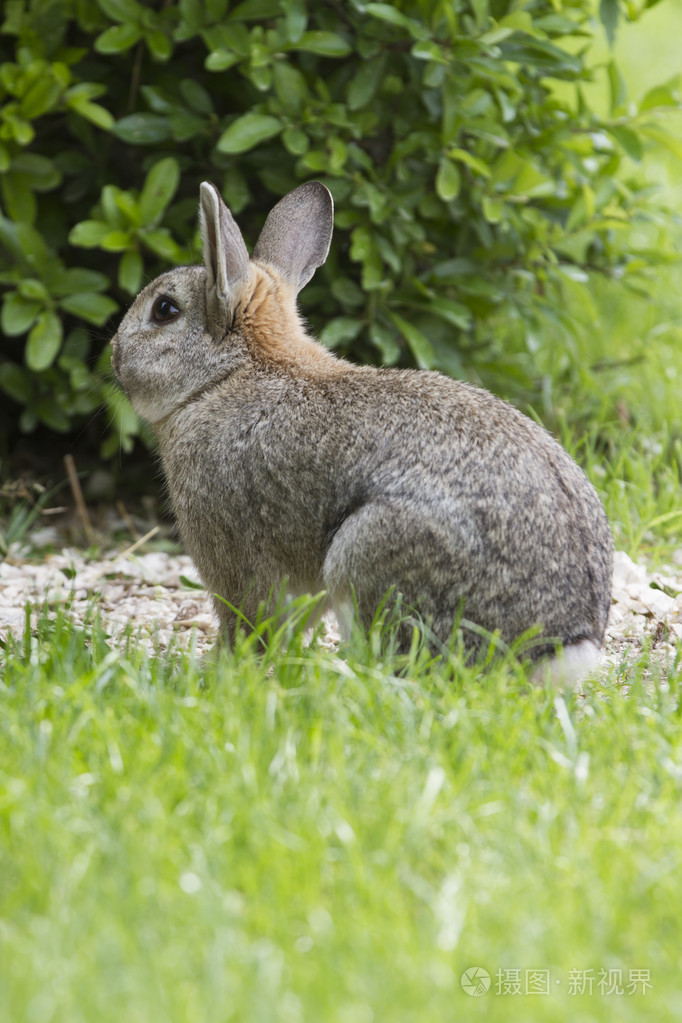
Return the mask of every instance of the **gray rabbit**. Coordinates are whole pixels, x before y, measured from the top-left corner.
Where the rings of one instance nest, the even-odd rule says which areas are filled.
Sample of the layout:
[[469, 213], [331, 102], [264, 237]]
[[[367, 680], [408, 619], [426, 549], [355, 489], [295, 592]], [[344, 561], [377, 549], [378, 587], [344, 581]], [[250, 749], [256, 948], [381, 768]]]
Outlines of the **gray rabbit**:
[[[296, 308], [296, 296], [329, 254], [334, 202], [321, 182], [308, 182], [285, 196], [269, 214], [251, 258], [235, 221], [213, 184], [201, 184], [200, 210], [205, 266], [178, 268], [160, 276], [139, 294], [112, 341], [114, 371], [137, 412], [151, 423], [157, 437], [171, 501], [184, 542], [208, 590], [226, 599], [249, 619], [286, 583], [291, 594], [327, 590], [327, 602], [347, 628], [353, 612], [367, 628], [389, 590], [422, 618], [435, 645], [447, 643], [457, 622], [473, 656], [487, 633], [497, 632], [506, 644], [536, 626], [540, 634], [526, 654], [532, 661], [549, 655], [550, 674], [582, 675], [597, 662], [610, 604], [613, 543], [604, 511], [585, 474], [545, 430], [488, 392], [433, 372], [359, 367], [337, 357], [307, 334]], [[237, 618], [224, 601], [213, 599], [227, 638], [234, 638]]]

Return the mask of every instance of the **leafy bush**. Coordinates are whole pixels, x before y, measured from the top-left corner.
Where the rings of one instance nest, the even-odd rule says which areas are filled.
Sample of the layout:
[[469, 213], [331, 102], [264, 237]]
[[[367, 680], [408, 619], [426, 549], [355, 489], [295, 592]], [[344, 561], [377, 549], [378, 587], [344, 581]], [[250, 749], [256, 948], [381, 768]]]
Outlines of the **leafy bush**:
[[[679, 153], [680, 144], [661, 127], [661, 113], [680, 106], [676, 82], [653, 89], [634, 109], [616, 64], [607, 65], [611, 104], [603, 116], [586, 99], [589, 45], [596, 28], [591, 0], [532, 0], [522, 9], [503, 0], [405, 0], [394, 3], [307, 3], [303, 0], [181, 0], [152, 4], [128, 0], [6, 0], [0, 35], [0, 287], [3, 291], [0, 389], [20, 408], [19, 427], [28, 432], [40, 423], [65, 432], [105, 402], [113, 427], [103, 453], [130, 445], [141, 427], [110, 381], [107, 346], [111, 318], [146, 281], [171, 264], [199, 258], [195, 219], [199, 181], [214, 179], [252, 242], [272, 202], [305, 178], [321, 178], [336, 199], [336, 238], [328, 263], [302, 295], [304, 311], [325, 343], [359, 360], [440, 368], [458, 376], [475, 377], [515, 397], [532, 395], [547, 359], [571, 371], [574, 325], [569, 309], [599, 274], [645, 289], [647, 272], [670, 256], [636, 169], [648, 144], [664, 145]], [[619, 16], [637, 17], [640, 6], [602, 0], [600, 16], [612, 36]], [[633, 236], [634, 223], [651, 225]]]

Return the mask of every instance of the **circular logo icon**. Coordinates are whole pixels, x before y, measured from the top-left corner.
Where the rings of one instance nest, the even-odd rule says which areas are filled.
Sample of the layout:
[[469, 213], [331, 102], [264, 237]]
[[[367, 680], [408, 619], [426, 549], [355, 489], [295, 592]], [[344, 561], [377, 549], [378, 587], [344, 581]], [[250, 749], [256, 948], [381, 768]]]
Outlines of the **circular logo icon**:
[[460, 980], [463, 991], [470, 996], [480, 996], [486, 994], [490, 988], [491, 980], [489, 973], [483, 967], [469, 967], [462, 975]]

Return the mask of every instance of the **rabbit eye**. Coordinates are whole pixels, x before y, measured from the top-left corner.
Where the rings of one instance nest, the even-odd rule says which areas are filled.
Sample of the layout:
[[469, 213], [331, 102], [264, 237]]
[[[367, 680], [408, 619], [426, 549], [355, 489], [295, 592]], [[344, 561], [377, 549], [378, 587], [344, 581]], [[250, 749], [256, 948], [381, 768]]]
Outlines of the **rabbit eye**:
[[162, 295], [155, 300], [152, 309], [152, 317], [153, 321], [159, 324], [165, 324], [173, 321], [179, 316], [180, 311], [171, 298]]

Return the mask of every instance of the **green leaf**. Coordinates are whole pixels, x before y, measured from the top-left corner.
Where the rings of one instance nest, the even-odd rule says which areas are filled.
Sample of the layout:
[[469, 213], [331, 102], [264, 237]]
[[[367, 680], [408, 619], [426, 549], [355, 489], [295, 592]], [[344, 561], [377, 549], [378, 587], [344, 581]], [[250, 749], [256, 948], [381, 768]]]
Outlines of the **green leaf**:
[[381, 58], [364, 62], [350, 82], [346, 94], [350, 110], [359, 110], [366, 106], [374, 96], [385, 73], [385, 59]]
[[95, 39], [94, 47], [97, 52], [104, 54], [113, 54], [125, 52], [135, 45], [142, 37], [142, 32], [138, 25], [131, 23], [127, 23], [110, 27], [102, 33]]
[[331, 292], [335, 299], [344, 306], [357, 308], [363, 304], [364, 298], [362, 291], [352, 279], [347, 277], [335, 277], [331, 284]]
[[316, 174], [326, 172], [328, 167], [328, 158], [327, 154], [318, 150], [311, 152], [306, 152], [301, 161], [301, 166], [306, 170]]
[[140, 16], [141, 12], [140, 5], [134, 0], [96, 0], [99, 6], [112, 20], [121, 22], [134, 21]]
[[[416, 59], [424, 61], [431, 61], [438, 65], [447, 65], [448, 61], [447, 51], [437, 44], [429, 40], [421, 40], [414, 43], [410, 51], [412, 55]], [[440, 71], [440, 69], [435, 70]]]
[[531, 38], [515, 31], [511, 36], [500, 43], [500, 49], [504, 60], [511, 61], [537, 69], [558, 78], [573, 78], [582, 72], [582, 58], [571, 54], [551, 42], [539, 39]]
[[180, 83], [180, 92], [182, 96], [191, 108], [196, 112], [205, 116], [210, 116], [214, 110], [213, 102], [210, 95], [206, 89], [193, 79], [189, 78], [185, 78]]
[[254, 148], [262, 142], [277, 135], [282, 129], [283, 125], [280, 119], [270, 115], [254, 113], [248, 113], [236, 119], [220, 137], [216, 146], [219, 152], [231, 154], [236, 154], [248, 151]]
[[91, 342], [90, 335], [87, 329], [79, 327], [71, 330], [67, 336], [62, 348], [60, 359], [67, 358], [81, 363], [88, 358], [91, 348]]
[[37, 204], [34, 194], [25, 178], [21, 175], [12, 171], [0, 177], [0, 184], [2, 191], [2, 196], [6, 211], [14, 221], [31, 225], [35, 223], [37, 212]]
[[203, 63], [206, 70], [214, 72], [220, 72], [228, 69], [243, 59], [238, 53], [220, 49], [210, 52]]
[[619, 126], [610, 128], [609, 131], [629, 157], [639, 163], [643, 156], [643, 148], [641, 140], [637, 133], [628, 128]]
[[638, 111], [643, 112], [654, 109], [670, 107], [680, 107], [680, 98], [679, 83], [676, 78], [671, 82], [656, 86], [648, 90], [640, 102]]
[[626, 102], [627, 98], [627, 84], [623, 75], [615, 60], [610, 60], [607, 66], [607, 73], [609, 85], [610, 101], [610, 110], [611, 114], [615, 114]]
[[510, 144], [509, 135], [500, 123], [490, 118], [472, 118], [464, 122], [462, 126], [463, 132], [474, 135], [494, 144], [495, 146], [505, 148]]
[[118, 283], [121, 288], [132, 295], [138, 294], [142, 281], [144, 267], [142, 257], [138, 251], [134, 250], [130, 250], [123, 255], [119, 263], [118, 274]]
[[449, 159], [444, 157], [440, 160], [435, 183], [436, 191], [438, 195], [443, 201], [448, 202], [456, 198], [460, 191], [461, 185], [461, 175], [459, 170], [455, 164]]
[[31, 397], [31, 388], [30, 377], [24, 368], [15, 363], [3, 361], [0, 365], [0, 387], [11, 399], [20, 404], [28, 404]]
[[376, 239], [372, 230], [365, 225], [354, 228], [351, 234], [350, 257], [352, 261], [358, 261], [362, 263], [362, 286], [367, 292], [380, 287], [384, 281], [384, 270]]
[[308, 152], [310, 145], [308, 137], [302, 129], [294, 126], [286, 128], [282, 134], [282, 140], [287, 150], [294, 155], [301, 156]]
[[47, 273], [54, 264], [56, 257], [52, 250], [48, 248], [42, 236], [32, 225], [24, 223], [12, 223], [0, 214], [0, 240], [14, 253], [18, 260], [30, 267], [30, 272], [40, 275]]
[[646, 124], [641, 126], [641, 133], [665, 148], [673, 154], [678, 161], [682, 161], [682, 140], [677, 136], [654, 124]]
[[6, 112], [5, 118], [8, 129], [11, 129], [11, 133], [16, 141], [21, 146], [26, 146], [32, 143], [35, 138], [35, 130], [29, 121], [25, 119]]
[[305, 32], [297, 43], [291, 45], [290, 48], [333, 58], [347, 56], [352, 49], [349, 43], [341, 36], [331, 32], [317, 30]]
[[250, 58], [251, 51], [252, 36], [247, 27], [240, 22], [222, 20], [221, 24], [203, 34], [208, 50], [234, 51], [240, 58]]
[[60, 318], [53, 311], [44, 311], [39, 317], [37, 322], [29, 334], [25, 351], [25, 358], [28, 368], [36, 372], [43, 371], [51, 366], [59, 351], [62, 339], [62, 326]]
[[354, 340], [358, 335], [363, 327], [363, 320], [349, 317], [336, 317], [327, 323], [320, 334], [320, 341], [329, 348], [335, 348], [347, 342]]
[[448, 151], [448, 156], [452, 159], [456, 160], [470, 167], [472, 170], [486, 178], [490, 178], [491, 174], [491, 170], [489, 166], [473, 154], [463, 149], [456, 147]]
[[22, 98], [20, 106], [21, 114], [29, 120], [35, 120], [56, 106], [64, 90], [63, 83], [49, 76], [42, 77], [30, 87]]
[[435, 360], [435, 353], [430, 341], [420, 330], [391, 310], [387, 313], [406, 341], [415, 359], [417, 366], [421, 369], [427, 369], [433, 367]]
[[620, 10], [620, 0], [600, 0], [599, 9], [599, 16], [606, 33], [607, 39], [610, 47], [614, 46], [615, 42]]
[[371, 16], [385, 22], [406, 30], [414, 39], [423, 39], [428, 37], [428, 31], [425, 26], [421, 22], [411, 18], [401, 12], [393, 5], [381, 3], [370, 3], [365, 5], [364, 11]]
[[235, 214], [239, 213], [247, 204], [251, 197], [251, 191], [244, 175], [235, 164], [235, 161], [230, 161], [229, 169], [222, 181], [221, 193], [230, 210]]
[[10, 292], [4, 297], [0, 322], [3, 334], [7, 336], [17, 336], [26, 332], [35, 322], [43, 307], [43, 303], [34, 299], [24, 298], [17, 292]]
[[68, 106], [77, 114], [104, 130], [111, 130], [115, 123], [114, 117], [105, 107], [77, 97], [73, 99], [68, 100]]
[[140, 232], [140, 239], [145, 245], [158, 255], [172, 263], [178, 263], [182, 261], [184, 255], [181, 249], [173, 239], [169, 232], [165, 229], [156, 229], [158, 230]]
[[285, 30], [287, 40], [291, 43], [295, 43], [301, 40], [307, 26], [308, 18], [307, 5], [306, 0], [287, 0], [284, 4], [285, 14]]
[[64, 98], [69, 102], [72, 100], [91, 100], [106, 93], [107, 90], [105, 85], [101, 83], [89, 82], [80, 82], [69, 87]]
[[99, 326], [103, 325], [118, 307], [116, 302], [107, 296], [91, 292], [83, 292], [69, 295], [63, 298], [59, 304], [63, 310]]
[[139, 213], [135, 199], [131, 194], [112, 184], [107, 184], [102, 189], [100, 202], [105, 221], [112, 227], [123, 228], [132, 222], [139, 224]]
[[342, 170], [345, 165], [348, 158], [348, 148], [340, 138], [332, 137], [328, 141], [328, 147], [330, 152], [329, 167], [330, 174], [336, 176], [341, 174]]
[[353, 231], [351, 237], [351, 243], [350, 256], [353, 261], [364, 261], [370, 258], [375, 249], [373, 240], [370, 230], [365, 226], [358, 226]]
[[164, 32], [159, 30], [153, 31], [145, 31], [144, 38], [149, 51], [156, 60], [163, 61], [168, 60], [172, 54], [173, 50], [172, 42]]
[[525, 199], [531, 197], [540, 197], [555, 194], [556, 187], [555, 182], [532, 161], [519, 160], [517, 165], [518, 171], [508, 188], [512, 194]]
[[124, 117], [115, 123], [112, 130], [122, 140], [131, 144], [148, 145], [169, 140], [172, 136], [171, 126], [167, 118], [153, 113], [136, 113]]
[[100, 243], [100, 246], [103, 250], [113, 252], [121, 252], [130, 248], [133, 243], [133, 238], [130, 232], [118, 229], [114, 230], [110, 230], [105, 234]]
[[178, 162], [174, 157], [168, 157], [158, 161], [151, 169], [146, 178], [139, 200], [138, 206], [142, 224], [146, 226], [155, 224], [159, 219], [177, 191], [180, 179], [180, 170]]
[[393, 332], [386, 327], [377, 322], [370, 327], [369, 336], [372, 343], [380, 352], [382, 357], [382, 363], [389, 366], [395, 364], [401, 356], [401, 347]]
[[31, 278], [24, 278], [19, 283], [18, 290], [22, 298], [39, 301], [42, 306], [48, 305], [50, 298], [50, 294], [42, 281]]
[[525, 10], [515, 10], [501, 18], [499, 23], [501, 27], [509, 28], [526, 33], [533, 34], [533, 19], [530, 13]]
[[206, 118], [185, 110], [177, 110], [170, 113], [168, 118], [174, 138], [179, 144], [200, 134], [206, 134], [207, 128]]
[[166, 89], [157, 86], [141, 85], [140, 91], [146, 102], [153, 112], [158, 114], [167, 115], [178, 108], [175, 101], [171, 96]]
[[281, 103], [290, 111], [298, 111], [303, 104], [310, 101], [310, 93], [306, 79], [302, 72], [288, 63], [279, 60], [273, 68], [273, 79], [276, 93]]
[[57, 187], [61, 182], [62, 176], [58, 168], [52, 160], [38, 153], [21, 153], [12, 160], [12, 171], [20, 175], [25, 179], [29, 179], [31, 188], [36, 191], [45, 192]]
[[55, 296], [60, 297], [76, 292], [84, 292], [88, 291], [97, 292], [103, 291], [109, 286], [109, 279], [105, 274], [82, 267], [73, 267], [75, 268], [62, 269], [50, 277], [50, 289]]
[[422, 305], [416, 306], [424, 311], [434, 313], [451, 325], [461, 330], [469, 330], [472, 325], [472, 316], [470, 311], [464, 304], [449, 299], [436, 297], [429, 299], [429, 302]]
[[499, 223], [503, 218], [505, 209], [504, 204], [500, 199], [485, 195], [482, 199], [482, 210], [485, 218], [488, 223], [495, 224]]
[[72, 245], [89, 248], [93, 248], [101, 245], [103, 238], [110, 233], [111, 228], [109, 224], [96, 220], [86, 220], [78, 223], [72, 228], [69, 234], [69, 241]]
[[513, 34], [515, 30], [510, 27], [496, 26], [479, 37], [480, 43], [487, 47], [493, 47]]
[[272, 70], [268, 65], [263, 63], [263, 55], [258, 56], [254, 53], [248, 69], [245, 70], [245, 74], [259, 92], [266, 92], [270, 91], [272, 84]]

